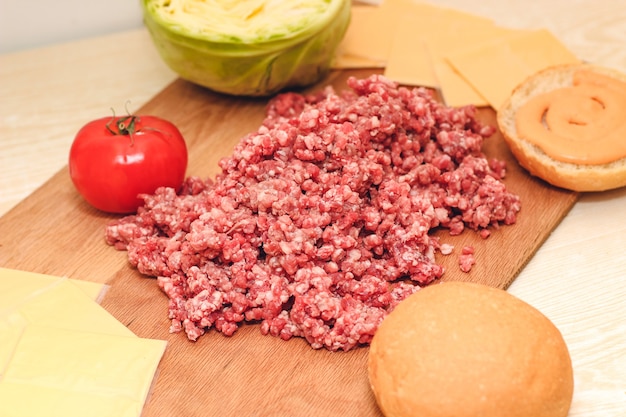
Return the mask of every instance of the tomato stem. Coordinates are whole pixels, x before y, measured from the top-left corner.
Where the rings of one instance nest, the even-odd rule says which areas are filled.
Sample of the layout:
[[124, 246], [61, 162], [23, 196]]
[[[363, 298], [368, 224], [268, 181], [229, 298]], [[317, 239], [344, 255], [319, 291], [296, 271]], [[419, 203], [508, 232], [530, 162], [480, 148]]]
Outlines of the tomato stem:
[[[106, 125], [107, 130], [114, 135], [120, 135], [129, 136], [131, 140], [131, 144], [134, 143], [133, 136], [136, 131], [136, 123], [138, 119], [138, 116], [130, 115], [122, 117], [116, 119], [115, 114], [111, 119]], [[115, 124], [115, 129], [110, 125]]]
[[[130, 114], [126, 108], [127, 116], [117, 118], [115, 115], [115, 110], [111, 109], [113, 113], [112, 118], [107, 122], [105, 126], [108, 131], [113, 135], [120, 136], [129, 136], [131, 142], [131, 146], [135, 145], [134, 144], [134, 134], [138, 133], [141, 130], [137, 130], [136, 125], [140, 119], [140, 117], [135, 115]], [[144, 128], [145, 129], [160, 132], [158, 129]], [[114, 127], [111, 125], [115, 125]]]

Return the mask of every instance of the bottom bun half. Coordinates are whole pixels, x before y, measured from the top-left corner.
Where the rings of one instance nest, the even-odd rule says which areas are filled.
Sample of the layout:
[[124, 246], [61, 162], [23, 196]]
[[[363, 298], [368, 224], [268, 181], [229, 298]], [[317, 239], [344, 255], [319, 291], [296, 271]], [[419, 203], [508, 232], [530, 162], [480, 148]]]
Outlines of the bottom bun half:
[[[623, 83], [625, 95], [626, 93], [626, 75], [612, 69], [586, 64], [570, 64], [547, 68], [529, 77], [518, 86], [497, 112], [497, 120], [498, 126], [517, 161], [531, 174], [542, 179], [551, 184], [558, 187], [580, 192], [602, 191], [626, 186], [626, 158], [620, 158], [607, 163], [585, 164], [581, 163], [565, 162], [549, 156], [538, 146], [519, 136], [516, 124], [516, 115], [521, 107], [536, 96], [573, 85], [574, 74], [579, 71], [590, 71], [610, 78]], [[626, 107], [618, 117], [622, 124], [626, 123]], [[626, 147], [626, 134], [622, 139], [622, 148]], [[622, 101], [626, 103], [626, 96]], [[626, 131], [622, 126], [621, 131]]]

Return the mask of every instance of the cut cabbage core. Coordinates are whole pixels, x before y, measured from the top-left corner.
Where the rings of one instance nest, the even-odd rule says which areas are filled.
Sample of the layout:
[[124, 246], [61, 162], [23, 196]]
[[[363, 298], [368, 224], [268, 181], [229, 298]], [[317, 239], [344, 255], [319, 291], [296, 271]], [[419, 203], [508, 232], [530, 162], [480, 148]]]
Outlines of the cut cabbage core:
[[150, 7], [163, 24], [170, 24], [170, 29], [185, 32], [191, 36], [201, 37], [211, 41], [228, 42], [257, 43], [300, 36], [305, 32], [319, 30], [337, 11], [342, 2], [327, 0], [186, 0], [158, 0], [150, 2]]

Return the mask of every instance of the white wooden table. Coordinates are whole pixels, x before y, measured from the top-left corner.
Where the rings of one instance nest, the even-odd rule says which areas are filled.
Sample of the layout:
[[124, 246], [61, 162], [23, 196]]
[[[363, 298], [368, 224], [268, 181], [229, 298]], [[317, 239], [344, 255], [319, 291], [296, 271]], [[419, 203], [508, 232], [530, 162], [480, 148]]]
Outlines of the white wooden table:
[[[112, 107], [119, 111], [130, 101], [130, 111], [139, 108], [176, 77], [159, 58], [145, 30], [141, 29], [61, 45], [0, 56], [0, 215], [5, 213], [64, 166], [74, 134], [86, 121], [109, 114]], [[570, 417], [626, 416], [626, 188], [602, 193], [584, 195], [517, 278], [508, 291], [538, 308], [552, 320], [562, 332], [570, 349], [575, 373], [575, 392]], [[455, 0], [438, 0], [430, 3], [454, 7], [491, 18], [503, 25], [521, 28], [549, 28], [581, 59], [626, 71], [626, 1], [622, 0], [525, 0], [485, 0], [478, 2]]]

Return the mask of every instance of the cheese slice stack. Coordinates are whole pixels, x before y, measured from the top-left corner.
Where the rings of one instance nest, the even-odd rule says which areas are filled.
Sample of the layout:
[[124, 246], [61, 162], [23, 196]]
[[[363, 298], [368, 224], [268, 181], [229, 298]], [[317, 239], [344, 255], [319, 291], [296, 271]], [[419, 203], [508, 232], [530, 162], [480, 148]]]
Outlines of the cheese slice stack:
[[140, 416], [166, 345], [166, 341], [139, 338], [96, 303], [106, 286], [99, 284], [9, 269], [0, 268], [0, 415], [4, 417], [106, 416], [135, 417]]
[[413, 0], [390, 0], [378, 5], [353, 5], [351, 23], [339, 49], [333, 65], [336, 69], [357, 68], [384, 68], [384, 76], [404, 85], [423, 86], [438, 90], [445, 103], [451, 106], [490, 106], [497, 109], [510, 94], [512, 89], [529, 76], [539, 70], [554, 65], [576, 63], [580, 60], [551, 33], [544, 29], [515, 29], [498, 26], [492, 20], [465, 12]]

